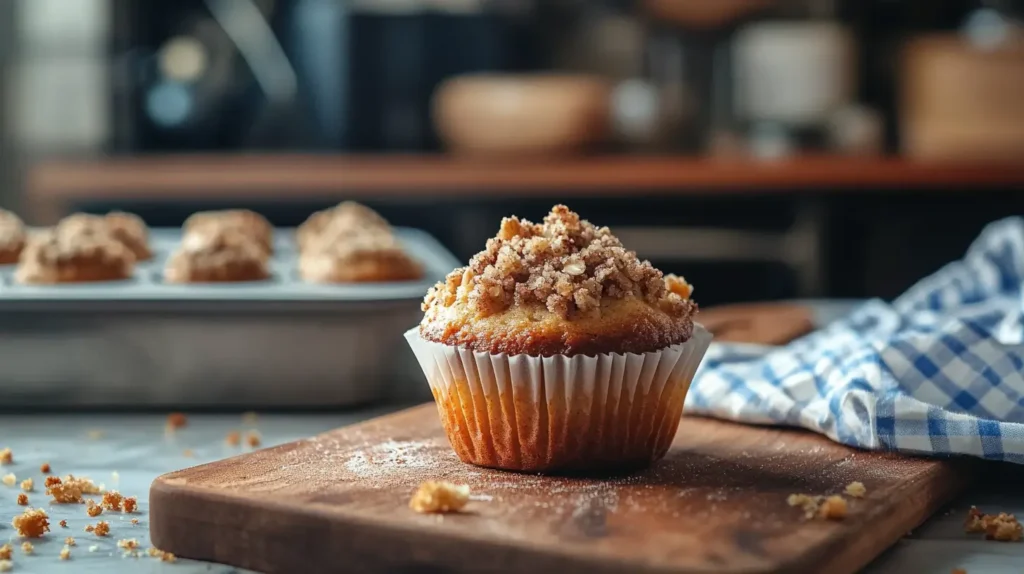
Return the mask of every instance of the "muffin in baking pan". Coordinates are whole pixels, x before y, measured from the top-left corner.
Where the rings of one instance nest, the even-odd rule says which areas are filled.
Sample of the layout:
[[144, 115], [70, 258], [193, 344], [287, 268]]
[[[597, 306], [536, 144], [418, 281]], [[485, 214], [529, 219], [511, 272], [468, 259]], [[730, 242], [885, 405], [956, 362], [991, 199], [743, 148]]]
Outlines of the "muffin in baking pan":
[[180, 247], [169, 257], [164, 270], [164, 280], [170, 283], [205, 283], [261, 281], [270, 278], [269, 258], [265, 243], [258, 240], [243, 230], [233, 227], [194, 229], [192, 233], [184, 235]]
[[30, 238], [20, 256], [14, 278], [21, 284], [51, 284], [125, 280], [131, 277], [134, 270], [135, 256], [129, 248], [109, 233], [98, 229], [57, 226], [53, 229], [35, 234]]
[[133, 214], [119, 211], [114, 211], [102, 216], [98, 215], [80, 213], [71, 215], [63, 219], [57, 224], [57, 228], [63, 233], [71, 235], [80, 234], [107, 234], [123, 244], [131, 251], [137, 262], [150, 260], [153, 255], [149, 246], [148, 229], [142, 219]]
[[423, 303], [424, 317], [419, 326], [405, 334], [426, 374], [450, 442], [461, 460], [482, 466], [533, 472], [627, 469], [645, 466], [665, 456], [676, 430], [690, 383], [712, 337], [694, 321], [698, 308], [691, 298], [692, 288], [682, 277], [666, 276], [625, 248], [608, 228], [595, 226], [560, 204], [539, 225], [513, 217], [504, 219], [496, 236], [488, 241], [485, 249], [430, 290]]
[[27, 233], [24, 225], [21, 219], [15, 214], [6, 210], [0, 209], [0, 265], [7, 265], [17, 263], [20, 255], [26, 243], [27, 237]]
[[198, 212], [192, 215], [184, 222], [182, 230], [184, 239], [194, 235], [210, 235], [222, 230], [232, 230], [250, 238], [268, 254], [272, 254], [274, 250], [274, 229], [268, 220], [258, 213], [244, 209]]
[[[375, 211], [361, 204], [350, 201], [346, 201], [328, 209], [316, 212], [309, 217], [296, 231], [296, 242], [300, 250], [304, 250], [310, 247], [315, 243], [331, 239], [332, 233], [336, 239], [339, 232], [350, 232], [354, 233], [362, 230], [390, 232], [390, 227], [387, 221]], [[331, 230], [330, 234], [325, 234], [327, 230]]]

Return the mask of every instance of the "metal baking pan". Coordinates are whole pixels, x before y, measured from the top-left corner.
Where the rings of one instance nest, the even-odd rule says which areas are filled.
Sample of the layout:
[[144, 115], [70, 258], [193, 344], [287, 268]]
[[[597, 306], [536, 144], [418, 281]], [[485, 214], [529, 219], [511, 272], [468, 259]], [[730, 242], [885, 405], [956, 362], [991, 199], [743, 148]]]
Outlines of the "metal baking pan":
[[162, 281], [164, 262], [180, 241], [179, 229], [155, 229], [150, 232], [154, 259], [137, 265], [134, 277], [127, 281], [37, 286], [19, 285], [13, 281], [14, 266], [0, 266], [0, 400], [5, 407], [44, 406], [49, 408], [142, 406], [287, 408], [348, 406], [387, 399], [405, 401], [430, 397], [413, 356], [402, 339], [402, 333], [421, 319], [420, 302], [428, 288], [460, 263], [431, 236], [419, 230], [396, 228], [395, 233], [409, 253], [425, 267], [424, 279], [410, 282], [323, 285], [303, 282], [299, 276], [292, 230], [278, 230], [270, 280], [258, 282], [211, 284], [169, 284]]

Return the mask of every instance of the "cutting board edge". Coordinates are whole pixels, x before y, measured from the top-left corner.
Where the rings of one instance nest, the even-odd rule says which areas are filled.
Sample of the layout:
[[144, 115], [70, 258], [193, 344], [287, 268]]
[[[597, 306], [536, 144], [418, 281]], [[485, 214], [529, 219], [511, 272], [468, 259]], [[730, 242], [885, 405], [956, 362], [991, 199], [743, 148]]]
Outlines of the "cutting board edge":
[[[430, 530], [421, 526], [378, 518], [368, 519], [358, 514], [335, 510], [330, 515], [353, 532], [357, 532], [365, 538], [376, 537], [394, 547], [396, 539], [410, 546], [416, 546], [419, 541], [435, 555], [430, 559], [424, 559], [422, 551], [407, 553], [418, 554], [416, 561], [404, 564], [403, 568], [419, 566], [430, 568], [441, 564], [449, 568], [443, 572], [471, 574], [491, 571], [479, 563], [460, 565], [452, 563], [464, 553], [466, 543], [474, 545], [476, 554], [489, 554], [504, 565], [500, 572], [505, 572], [509, 559], [514, 560], [523, 550], [515, 543], [507, 543], [494, 539], [484, 541], [455, 532]], [[181, 524], [170, 524], [175, 521], [190, 521], [189, 532], [197, 532], [205, 522], [193, 516], [166, 515], [153, 510], [173, 504], [179, 494], [188, 494], [190, 499], [200, 502], [207, 512], [217, 512], [219, 505], [232, 505], [246, 497], [209, 489], [187, 490], [164, 475], [154, 480], [150, 490], [150, 537], [154, 546], [182, 558], [214, 562], [271, 574], [277, 574], [268, 564], [259, 561], [231, 560], [236, 555], [229, 552], [222, 554], [217, 550], [229, 547], [222, 538], [216, 544], [211, 537], [194, 536], [190, 539], [198, 544], [183, 546], [166, 533], [182, 530]], [[677, 568], [599, 556], [592, 558], [577, 553], [569, 557], [549, 549], [533, 547], [529, 552], [530, 564], [535, 567], [538, 555], [552, 564], [539, 571], [563, 574], [715, 574], [714, 570]], [[299, 508], [280, 501], [268, 500], [260, 511], [267, 512], [262, 519], [274, 517], [315, 517], [326, 514], [310, 508]], [[777, 568], [730, 569], [730, 574], [780, 574]], [[340, 572], [351, 574], [362, 572], [379, 572], [377, 564], [369, 569], [353, 568], [349, 562]], [[335, 572], [331, 569], [304, 569], [306, 573]], [[218, 529], [221, 535], [230, 530], [219, 524]], [[404, 539], [395, 538], [396, 530], [405, 535]], [[239, 537], [251, 543], [251, 537], [247, 534]], [[251, 557], [256, 553], [247, 553], [245, 558]], [[233, 529], [240, 534], [244, 529]]]

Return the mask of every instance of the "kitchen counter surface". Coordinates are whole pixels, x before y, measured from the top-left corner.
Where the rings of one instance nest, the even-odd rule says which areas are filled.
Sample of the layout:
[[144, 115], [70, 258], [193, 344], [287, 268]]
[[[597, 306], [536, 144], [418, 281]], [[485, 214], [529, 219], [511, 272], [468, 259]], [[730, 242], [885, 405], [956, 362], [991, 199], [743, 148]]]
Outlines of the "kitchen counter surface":
[[[19, 480], [33, 477], [36, 487], [29, 495], [30, 505], [46, 508], [51, 518], [51, 533], [35, 543], [35, 555], [25, 556], [9, 520], [24, 510], [14, 502], [19, 489], [0, 485], [0, 541], [15, 541], [14, 572], [40, 574], [58, 573], [105, 574], [160, 572], [183, 574], [244, 572], [231, 567], [182, 560], [165, 564], [143, 554], [140, 558], [123, 557], [116, 541], [133, 537], [148, 549], [148, 486], [158, 474], [241, 453], [243, 448], [226, 446], [224, 438], [232, 430], [258, 429], [265, 446], [296, 440], [385, 412], [379, 409], [332, 415], [260, 415], [254, 425], [245, 425], [241, 415], [189, 415], [187, 426], [173, 433], [165, 433], [166, 415], [76, 415], [72, 414], [4, 415], [0, 420], [0, 442], [12, 448], [15, 464], [0, 467], [3, 474], [13, 472]], [[962, 518], [972, 503], [990, 511], [1006, 511], [1024, 515], [1024, 492], [1012, 484], [1020, 479], [984, 482], [902, 540], [865, 570], [870, 574], [948, 573], [959, 566], [971, 574], [1019, 572], [1024, 564], [1024, 543], [987, 542], [963, 533]], [[96, 519], [87, 516], [83, 505], [49, 505], [43, 491], [40, 465], [48, 461], [54, 474], [86, 476], [128, 496], [139, 496], [140, 510], [134, 515], [106, 512]], [[83, 531], [85, 525], [105, 519], [111, 524], [110, 536], [101, 538]], [[77, 543], [68, 562], [57, 558], [66, 536], [73, 536]], [[1005, 466], [997, 467], [1000, 473], [1012, 470]], [[130, 524], [131, 517], [139, 518], [139, 525]], [[67, 530], [57, 524], [66, 518]]]

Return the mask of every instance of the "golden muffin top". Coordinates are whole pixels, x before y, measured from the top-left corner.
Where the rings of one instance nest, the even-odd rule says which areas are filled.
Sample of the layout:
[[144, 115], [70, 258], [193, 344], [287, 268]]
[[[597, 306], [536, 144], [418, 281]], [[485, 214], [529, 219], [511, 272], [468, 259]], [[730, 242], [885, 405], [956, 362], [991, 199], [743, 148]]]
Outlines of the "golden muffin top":
[[504, 311], [513, 306], [543, 306], [551, 313], [568, 320], [599, 315], [603, 304], [614, 300], [639, 299], [673, 317], [684, 318], [691, 316], [697, 306], [689, 299], [692, 289], [682, 278], [673, 275], [665, 276], [647, 261], [641, 261], [634, 252], [626, 249], [607, 227], [597, 227], [562, 205], [556, 205], [539, 225], [515, 217], [503, 218], [498, 234], [487, 242], [486, 249], [472, 257], [468, 266], [456, 269], [429, 291], [422, 306], [424, 311], [440, 306], [448, 308], [463, 298], [467, 308], [481, 318]]

